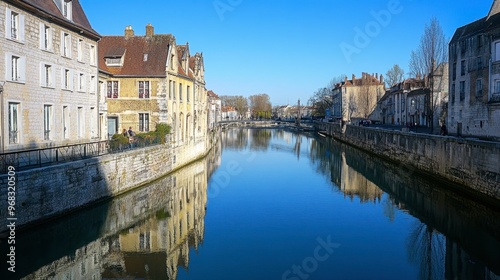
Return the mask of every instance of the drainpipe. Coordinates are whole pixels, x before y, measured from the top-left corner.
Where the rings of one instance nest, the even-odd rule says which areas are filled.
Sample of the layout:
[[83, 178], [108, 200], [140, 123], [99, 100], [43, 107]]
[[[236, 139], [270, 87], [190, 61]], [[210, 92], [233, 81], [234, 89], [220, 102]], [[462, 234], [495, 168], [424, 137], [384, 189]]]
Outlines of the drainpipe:
[[1, 121], [0, 125], [0, 129], [2, 129], [0, 136], [0, 146], [1, 144], [0, 150], [2, 154], [4, 151], [4, 142], [5, 137], [4, 120], [4, 93], [3, 95], [4, 90], [5, 80], [4, 82], [0, 82], [0, 115], [1, 113], [0, 121]]

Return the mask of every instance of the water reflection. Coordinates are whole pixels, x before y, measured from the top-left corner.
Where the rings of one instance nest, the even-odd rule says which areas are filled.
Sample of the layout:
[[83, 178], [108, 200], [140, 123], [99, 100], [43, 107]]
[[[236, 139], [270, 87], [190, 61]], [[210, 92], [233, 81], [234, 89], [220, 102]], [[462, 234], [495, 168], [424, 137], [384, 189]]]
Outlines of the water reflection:
[[[207, 251], [223, 249], [213, 245], [229, 246], [226, 240], [216, 240], [208, 247], [210, 233], [204, 223], [215, 211], [206, 217], [208, 179], [221, 164], [221, 147], [229, 151], [249, 150], [263, 157], [271, 152], [290, 154], [299, 161], [308, 161], [314, 172], [327, 179], [332, 195], [349, 205], [360, 204], [367, 206], [379, 205], [382, 213], [381, 219], [396, 223], [403, 211], [416, 218], [402, 232], [404, 239], [403, 252], [408, 262], [418, 269], [420, 279], [495, 279], [500, 272], [500, 213], [480, 203], [449, 191], [446, 187], [411, 172], [328, 138], [297, 134], [286, 130], [268, 129], [232, 129], [223, 133], [221, 143], [207, 159], [196, 163], [138, 190], [126, 194], [101, 205], [30, 232], [17, 235], [19, 256], [36, 256], [32, 259], [20, 257], [18, 266], [24, 279], [173, 279], [194, 277], [199, 274], [179, 273], [179, 269], [187, 270], [195, 252], [202, 252], [219, 258], [195, 263], [200, 267], [222, 267], [218, 259], [222, 256]], [[289, 236], [287, 225], [268, 224], [267, 230], [259, 225], [260, 219], [257, 212], [253, 212], [245, 221], [238, 221], [229, 233], [223, 226], [226, 220], [210, 224], [223, 227], [212, 231], [212, 238], [237, 240], [240, 236], [230, 236], [240, 227], [258, 227], [260, 236], [272, 235], [277, 238], [269, 242], [269, 252], [286, 255], [272, 246], [289, 238], [280, 232], [282, 226]], [[230, 250], [232, 259], [245, 260], [256, 252]], [[349, 259], [349, 256], [340, 255], [340, 250], [349, 247], [346, 243], [330, 258]], [[293, 210], [284, 206], [287, 202], [277, 201], [284, 216]], [[306, 202], [308, 208], [295, 211], [297, 219], [309, 217], [301, 214], [312, 207]], [[222, 208], [228, 218], [240, 212], [227, 208]], [[309, 245], [305, 245], [305, 255], [297, 256], [299, 262], [310, 254]], [[270, 253], [265, 264], [275, 266], [272, 259], [280, 259]], [[271, 159], [257, 157], [251, 164], [262, 163]], [[270, 180], [277, 180], [276, 174], [261, 174]], [[240, 201], [221, 204], [229, 207], [246, 202]], [[389, 249], [393, 245], [390, 239], [383, 244]], [[323, 222], [337, 227], [328, 217]], [[225, 189], [228, 193], [237, 190], [237, 186]], [[299, 209], [300, 200], [289, 206]], [[253, 195], [249, 190], [258, 186], [240, 188]], [[294, 228], [302, 234], [308, 229]], [[288, 248], [284, 242], [276, 248]], [[259, 194], [258, 199], [265, 199], [266, 194]], [[356, 236], [360, 232], [345, 232]], [[298, 243], [302, 240], [298, 237], [292, 241]], [[251, 180], [255, 173], [244, 178]], [[222, 201], [224, 196], [219, 196], [217, 202]], [[342, 275], [347, 278], [351, 270]], [[273, 216], [272, 210], [265, 215]], [[277, 159], [271, 164], [280, 164]], [[213, 279], [207, 274], [204, 279]], [[267, 207], [274, 210], [270, 202]], [[351, 216], [340, 216], [348, 220]], [[347, 230], [339, 227], [339, 232]]]
[[[17, 243], [24, 246], [18, 250], [19, 259], [18, 268], [24, 270], [17, 273], [24, 279], [176, 279], [179, 268], [188, 268], [190, 249], [198, 250], [203, 241], [207, 198], [207, 184], [208, 176], [213, 173], [220, 163], [220, 147], [216, 147], [206, 159], [192, 164], [145, 187], [116, 198], [109, 202], [30, 232], [21, 234], [17, 238]], [[93, 232], [98, 233], [83, 240], [84, 246], [79, 246], [78, 238], [83, 238], [82, 233], [90, 231], [77, 225], [86, 225], [90, 230], [95, 223], [99, 224]], [[43, 263], [30, 264], [27, 256], [35, 256]], [[44, 239], [44, 245], [38, 243], [35, 235]], [[48, 256], [47, 252], [52, 252], [52, 257]]]
[[[419, 220], [411, 228], [407, 237], [407, 254], [410, 262], [418, 265], [421, 279], [440, 279], [444, 278], [463, 279], [495, 279], [500, 273], [500, 213], [480, 203], [448, 190], [454, 186], [445, 186], [417, 175], [413, 172], [381, 160], [356, 149], [327, 138], [294, 134], [283, 130], [269, 130], [265, 134], [262, 129], [257, 132], [246, 129], [235, 129], [228, 131], [223, 142], [224, 147], [238, 150], [246, 148], [261, 150], [266, 150], [265, 143], [269, 143], [269, 138], [278, 139], [283, 143], [273, 141], [270, 145], [273, 149], [293, 153], [298, 156], [304, 156], [309, 159], [314, 170], [330, 179], [333, 192], [343, 192], [344, 197], [364, 203], [382, 203], [384, 217], [393, 222], [398, 211], [408, 212]], [[238, 139], [241, 135], [245, 140]]]

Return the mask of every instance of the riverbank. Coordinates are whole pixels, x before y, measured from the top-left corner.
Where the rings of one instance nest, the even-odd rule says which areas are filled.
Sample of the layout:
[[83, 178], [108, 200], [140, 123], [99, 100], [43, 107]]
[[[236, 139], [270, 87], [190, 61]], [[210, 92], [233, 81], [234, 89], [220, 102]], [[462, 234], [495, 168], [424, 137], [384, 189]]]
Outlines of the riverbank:
[[432, 176], [438, 179], [449, 181], [457, 185], [458, 191], [472, 193], [482, 197], [491, 199], [493, 204], [500, 205], [500, 143], [436, 135], [422, 134], [348, 125], [341, 129], [340, 124], [331, 123], [316, 123], [317, 129], [338, 140], [401, 165], [410, 173], [419, 172]]
[[[107, 199], [117, 196], [145, 185], [206, 156], [219, 139], [219, 131], [211, 134], [201, 141], [194, 141], [180, 145], [175, 145], [171, 143], [127, 151], [115, 154], [109, 154], [98, 157], [12, 173], [0, 176], [1, 185], [7, 186], [10, 177], [15, 179], [15, 184], [9, 192], [3, 191], [0, 195], [2, 206], [0, 210], [0, 218], [2, 222], [0, 233], [5, 234], [9, 229], [7, 225], [14, 223], [17, 231], [89, 206]], [[12, 205], [7, 205], [8, 200]], [[8, 206], [13, 206], [9, 210]]]

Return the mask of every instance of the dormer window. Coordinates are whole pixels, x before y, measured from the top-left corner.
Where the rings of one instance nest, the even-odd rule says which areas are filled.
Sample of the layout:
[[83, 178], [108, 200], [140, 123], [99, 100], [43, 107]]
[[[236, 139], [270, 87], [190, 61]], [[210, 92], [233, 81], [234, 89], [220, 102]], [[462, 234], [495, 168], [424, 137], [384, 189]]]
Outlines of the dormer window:
[[124, 59], [125, 53], [125, 48], [117, 47], [116, 48], [108, 50], [104, 57], [106, 66], [111, 67], [119, 67], [123, 66]]
[[118, 67], [123, 66], [123, 57], [106, 57], [105, 60], [106, 65], [110, 67]]
[[59, 9], [64, 17], [69, 20], [72, 21], [72, 0], [53, 0], [56, 5]]

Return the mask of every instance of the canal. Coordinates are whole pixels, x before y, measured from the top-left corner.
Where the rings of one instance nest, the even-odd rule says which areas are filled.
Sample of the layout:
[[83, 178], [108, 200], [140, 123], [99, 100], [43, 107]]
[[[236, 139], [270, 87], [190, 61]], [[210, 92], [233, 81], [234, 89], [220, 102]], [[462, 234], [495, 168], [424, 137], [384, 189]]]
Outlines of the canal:
[[[478, 201], [450, 191], [452, 187], [421, 177], [412, 170], [391, 164], [328, 138], [278, 129], [256, 129], [238, 128], [222, 132], [221, 140], [207, 157], [155, 182], [96, 206], [16, 234], [16, 274], [8, 273], [5, 268], [0, 275], [2, 279], [291, 279], [500, 279], [500, 213]], [[7, 252], [7, 244], [2, 239], [1, 252]]]

